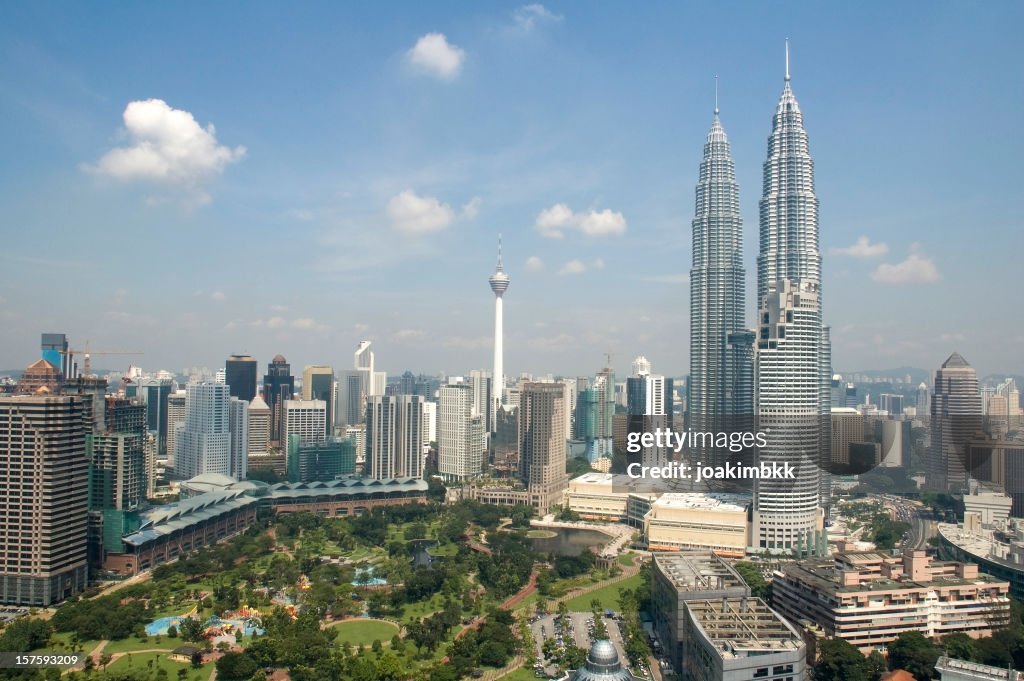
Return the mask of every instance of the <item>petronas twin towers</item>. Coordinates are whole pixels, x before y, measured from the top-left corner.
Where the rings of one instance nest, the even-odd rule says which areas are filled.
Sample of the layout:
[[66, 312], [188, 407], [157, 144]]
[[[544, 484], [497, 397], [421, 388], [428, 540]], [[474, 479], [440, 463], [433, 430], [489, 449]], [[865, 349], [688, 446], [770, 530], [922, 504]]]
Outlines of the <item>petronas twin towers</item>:
[[[828, 330], [821, 322], [821, 263], [818, 235], [818, 202], [814, 189], [813, 165], [801, 111], [791, 88], [787, 45], [785, 84], [774, 117], [763, 174], [763, 193], [760, 204], [756, 326], [747, 331], [739, 194], [729, 145], [716, 105], [700, 168], [693, 228], [693, 266], [691, 270], [691, 323], [689, 409], [691, 430], [719, 432], [757, 430], [766, 433], [768, 445], [755, 454], [760, 462], [790, 464], [794, 478], [758, 480], [755, 485], [751, 541], [755, 550], [814, 553], [822, 542], [820, 502], [828, 493], [822, 462], [828, 460], [830, 349]], [[720, 466], [728, 460], [751, 465], [720, 449], [692, 452], [695, 460]]]

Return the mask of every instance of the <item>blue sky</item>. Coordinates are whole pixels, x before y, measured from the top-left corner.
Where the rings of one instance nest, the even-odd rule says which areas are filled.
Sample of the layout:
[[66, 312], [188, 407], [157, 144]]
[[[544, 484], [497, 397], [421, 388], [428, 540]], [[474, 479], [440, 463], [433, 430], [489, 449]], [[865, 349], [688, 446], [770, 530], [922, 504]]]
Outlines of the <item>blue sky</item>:
[[505, 300], [506, 368], [511, 372], [593, 373], [610, 350], [621, 373], [639, 353], [668, 375], [687, 372], [690, 232], [697, 169], [713, 105], [714, 74], [721, 78], [722, 120], [732, 144], [740, 188], [749, 283], [754, 281], [761, 165], [783, 74], [783, 38], [791, 40], [793, 86], [809, 132], [820, 202], [826, 321], [833, 326], [834, 364], [839, 371], [909, 365], [932, 369], [957, 349], [982, 372], [1024, 372], [1024, 324], [1020, 311], [1024, 168], [1024, 66], [1018, 50], [1024, 9], [1019, 3], [704, 3], [546, 3], [542, 5], [467, 3], [305, 3], [287, 10], [266, 3], [4, 4], [0, 37], [0, 367], [17, 368], [35, 359], [41, 331], [65, 331], [76, 345], [143, 350], [145, 369], [218, 366], [230, 352], [250, 352], [263, 363], [280, 351], [294, 364], [349, 365], [358, 339], [374, 339], [378, 363], [385, 369], [459, 373], [490, 366], [493, 297], [487, 286], [500, 230], [511, 284]]

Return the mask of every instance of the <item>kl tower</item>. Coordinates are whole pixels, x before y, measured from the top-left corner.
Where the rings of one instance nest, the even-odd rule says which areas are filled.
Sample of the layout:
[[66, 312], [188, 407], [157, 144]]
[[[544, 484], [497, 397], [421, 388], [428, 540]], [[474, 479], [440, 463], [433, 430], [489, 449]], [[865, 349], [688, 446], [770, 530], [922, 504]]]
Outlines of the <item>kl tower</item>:
[[501, 238], [499, 233], [497, 266], [494, 273], [489, 279], [489, 284], [496, 297], [495, 309], [494, 363], [493, 367], [492, 390], [493, 400], [495, 407], [495, 423], [496, 425], [497, 413], [503, 404], [504, 388], [503, 359], [503, 317], [502, 298], [510, 283], [509, 277], [503, 269]]

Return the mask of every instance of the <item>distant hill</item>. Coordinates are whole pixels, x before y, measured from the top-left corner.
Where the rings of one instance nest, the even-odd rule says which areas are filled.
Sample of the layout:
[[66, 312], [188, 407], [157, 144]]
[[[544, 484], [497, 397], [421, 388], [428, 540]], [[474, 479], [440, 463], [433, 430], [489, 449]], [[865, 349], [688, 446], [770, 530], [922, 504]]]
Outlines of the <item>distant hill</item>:
[[928, 370], [912, 367], [900, 367], [896, 368], [880, 370], [874, 369], [849, 370], [845, 371], [840, 370], [836, 372], [846, 377], [854, 374], [861, 374], [869, 377], [876, 381], [882, 381], [886, 379], [902, 379], [909, 374], [913, 385], [917, 385], [922, 382], [930, 384], [932, 380], [932, 372]]

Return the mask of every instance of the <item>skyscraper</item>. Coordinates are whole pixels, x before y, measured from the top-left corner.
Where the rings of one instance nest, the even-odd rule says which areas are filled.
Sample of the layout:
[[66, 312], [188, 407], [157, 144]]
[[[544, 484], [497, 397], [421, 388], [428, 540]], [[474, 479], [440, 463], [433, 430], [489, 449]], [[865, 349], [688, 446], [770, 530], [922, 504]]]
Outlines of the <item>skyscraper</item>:
[[168, 396], [167, 403], [167, 442], [166, 446], [167, 464], [170, 468], [174, 468], [174, 457], [176, 449], [175, 441], [177, 425], [184, 422], [186, 415], [186, 390], [178, 390]]
[[967, 444], [982, 428], [983, 422], [981, 398], [975, 369], [958, 353], [954, 352], [935, 373], [934, 391], [931, 398], [931, 448], [928, 453], [925, 467], [926, 484], [929, 489], [941, 491], [959, 491], [966, 488], [966, 468]]
[[293, 399], [294, 393], [294, 378], [291, 373], [289, 364], [283, 355], [277, 354], [268, 365], [266, 374], [263, 381], [263, 398], [271, 411], [271, 429], [270, 438], [273, 443], [280, 443], [282, 447], [285, 446], [283, 433], [284, 401]]
[[446, 481], [461, 481], [478, 476], [482, 473], [485, 445], [483, 420], [475, 405], [473, 385], [464, 384], [448, 385], [440, 387], [437, 409], [437, 432], [439, 472]]
[[365, 398], [362, 391], [362, 373], [356, 369], [339, 371], [338, 379], [336, 421], [339, 426], [353, 426], [364, 422], [365, 416]]
[[244, 480], [247, 474], [249, 419], [249, 402], [233, 397], [228, 401], [228, 429], [231, 437], [230, 442], [229, 476], [239, 480]]
[[146, 405], [147, 430], [155, 436], [157, 447], [157, 458], [166, 459], [167, 455], [168, 425], [168, 400], [173, 388], [173, 379], [143, 378], [138, 381], [137, 396], [143, 400]]
[[[672, 404], [673, 380], [662, 375], [651, 374], [651, 363], [642, 356], [633, 361], [634, 375], [626, 379], [626, 433], [654, 432], [658, 429], [673, 428]], [[643, 448], [642, 452], [635, 454], [627, 453], [628, 463], [638, 462], [646, 466], [664, 465], [669, 459], [668, 446], [652, 446]]]
[[483, 421], [485, 433], [490, 434], [494, 428], [494, 417], [495, 401], [492, 394], [493, 380], [489, 372], [477, 370], [470, 371], [469, 383], [472, 388], [474, 409]]
[[818, 237], [818, 202], [814, 189], [813, 163], [799, 105], [791, 89], [787, 43], [785, 85], [775, 113], [763, 173], [763, 194], [760, 204], [760, 244], [757, 288], [759, 309], [756, 354], [757, 408], [759, 429], [767, 434], [767, 446], [760, 448], [760, 460], [769, 463], [788, 463], [793, 467], [795, 479], [759, 479], [755, 485], [752, 541], [756, 549], [801, 553], [815, 553], [820, 543], [821, 515], [819, 511], [823, 465], [830, 459], [829, 411], [831, 376], [826, 330], [822, 325], [821, 270]]
[[81, 592], [87, 587], [88, 465], [85, 443], [87, 427], [82, 396], [0, 396], [0, 509], [3, 549], [0, 553], [0, 603], [45, 607]]
[[327, 440], [326, 432], [327, 404], [324, 400], [287, 400], [283, 402], [284, 418], [284, 428], [282, 432], [282, 446], [287, 448], [290, 436], [297, 435], [303, 445]]
[[[743, 334], [745, 307], [745, 273], [742, 263], [742, 225], [735, 171], [728, 139], [720, 121], [716, 84], [716, 99], [713, 119], [705, 144], [696, 188], [695, 211], [692, 227], [692, 267], [690, 273], [690, 371], [688, 408], [690, 429], [701, 432], [725, 432], [748, 429], [752, 425], [753, 401], [750, 337]], [[730, 454], [722, 448], [703, 447], [691, 453], [694, 459], [706, 465], [722, 465]], [[670, 415], [673, 407], [670, 402], [667, 410]]]
[[565, 470], [566, 442], [564, 411], [566, 407], [562, 383], [531, 383], [523, 384], [520, 396], [518, 438], [520, 476], [528, 491], [530, 502], [538, 514], [543, 515], [554, 505], [560, 503], [562, 495], [568, 484], [568, 476]]
[[509, 277], [503, 269], [501, 239], [499, 234], [498, 249], [498, 257], [496, 269], [489, 279], [490, 288], [496, 297], [495, 304], [495, 324], [493, 378], [493, 399], [496, 412], [504, 402], [503, 345], [503, 295], [510, 283]]
[[361, 377], [361, 390], [363, 399], [372, 396], [385, 394], [387, 380], [385, 372], [375, 372], [375, 357], [372, 347], [372, 342], [368, 340], [362, 340], [358, 345], [354, 355], [354, 367]]
[[231, 462], [232, 454], [229, 420], [229, 385], [210, 383], [193, 383], [186, 386], [186, 415], [184, 426], [176, 432], [175, 473], [179, 478], [188, 479], [203, 473], [219, 473], [231, 476], [232, 470]]
[[326, 404], [325, 436], [330, 437], [333, 433], [334, 411], [334, 371], [332, 367], [323, 365], [316, 365], [312, 366], [306, 366], [303, 372], [302, 400], [323, 400]]
[[251, 402], [256, 393], [257, 373], [257, 366], [256, 359], [247, 355], [230, 355], [226, 361], [225, 366], [225, 382], [230, 388], [230, 395]]
[[369, 398], [367, 406], [365, 450], [365, 466], [370, 477], [379, 480], [400, 477], [423, 478], [422, 428], [424, 399], [420, 396], [392, 396], [376, 395]]
[[271, 411], [262, 397], [257, 396], [249, 405], [248, 453], [260, 456], [265, 455], [269, 449], [271, 420]]

